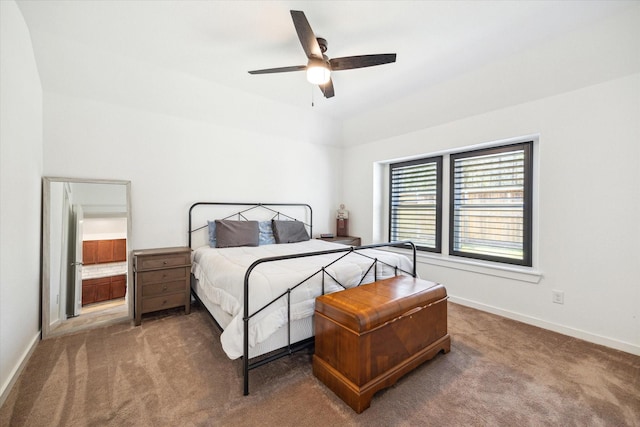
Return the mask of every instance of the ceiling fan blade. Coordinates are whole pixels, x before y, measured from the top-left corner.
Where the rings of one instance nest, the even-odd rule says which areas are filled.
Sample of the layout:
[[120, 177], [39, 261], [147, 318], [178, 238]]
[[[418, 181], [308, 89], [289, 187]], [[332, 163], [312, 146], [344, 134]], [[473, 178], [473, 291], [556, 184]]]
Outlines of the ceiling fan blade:
[[257, 70], [250, 71], [247, 73], [252, 74], [260, 74], [279, 73], [284, 72], [301, 71], [306, 69], [308, 67], [305, 65], [299, 65], [295, 66], [283, 67], [276, 68]]
[[326, 98], [330, 98], [334, 96], [335, 94], [332, 80], [330, 79], [327, 83], [320, 85], [319, 86], [325, 97]]
[[308, 58], [314, 57], [318, 58], [322, 58], [322, 52], [314, 34], [304, 13], [300, 11], [291, 10], [290, 12], [300, 41], [305, 53]]
[[332, 70], [335, 71], [362, 68], [396, 62], [396, 54], [374, 54], [372, 55], [365, 55], [335, 58], [330, 59], [330, 65]]

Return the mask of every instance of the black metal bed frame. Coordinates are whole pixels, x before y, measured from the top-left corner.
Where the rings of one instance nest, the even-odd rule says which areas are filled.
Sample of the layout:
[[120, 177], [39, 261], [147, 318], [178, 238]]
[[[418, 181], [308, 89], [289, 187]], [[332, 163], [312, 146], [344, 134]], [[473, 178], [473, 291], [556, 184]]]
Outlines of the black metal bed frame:
[[[399, 241], [352, 247], [348, 247], [323, 251], [309, 252], [262, 258], [255, 261], [248, 268], [244, 276], [243, 337], [243, 395], [249, 395], [249, 371], [270, 362], [309, 347], [314, 343], [314, 336], [291, 344], [291, 317], [290, 296], [293, 291], [317, 275], [321, 275], [322, 294], [325, 294], [325, 281], [327, 277], [334, 283], [345, 289], [347, 288], [325, 269], [352, 254], [368, 258], [373, 262], [362, 276], [357, 286], [361, 285], [368, 273], [373, 269], [374, 281], [377, 281], [377, 268], [379, 263], [392, 267], [395, 275], [403, 273], [416, 277], [416, 246], [410, 241]], [[291, 287], [262, 307], [249, 314], [249, 283], [251, 274], [256, 267], [264, 263], [331, 254], [339, 254], [343, 254]], [[249, 320], [285, 296], [287, 300], [287, 346], [269, 353], [266, 357], [261, 357], [256, 361], [251, 362], [249, 358]], [[207, 224], [192, 230], [192, 211], [198, 205], [250, 206], [222, 219], [227, 219], [237, 216], [241, 220], [248, 220], [244, 214], [249, 211], [256, 208], [264, 208], [274, 213], [274, 218], [283, 216], [292, 220], [296, 219], [271, 208], [276, 206], [285, 207], [303, 207], [309, 210], [311, 224], [305, 224], [310, 230], [309, 234], [312, 238], [312, 209], [308, 204], [288, 203], [244, 203], [222, 202], [199, 202], [193, 204], [189, 210], [189, 226], [188, 239], [190, 248], [192, 243], [192, 233], [207, 227]], [[361, 252], [364, 249], [381, 248], [386, 247], [412, 248], [412, 271], [410, 272], [404, 270]], [[193, 295], [199, 300], [198, 295]], [[216, 320], [216, 325], [220, 327]]]

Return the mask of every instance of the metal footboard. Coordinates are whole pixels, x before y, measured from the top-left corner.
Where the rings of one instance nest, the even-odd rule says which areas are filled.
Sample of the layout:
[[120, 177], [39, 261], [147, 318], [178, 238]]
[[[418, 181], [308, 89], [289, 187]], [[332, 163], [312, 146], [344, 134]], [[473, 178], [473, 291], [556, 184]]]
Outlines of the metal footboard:
[[[307, 347], [313, 343], [314, 337], [295, 343], [291, 343], [291, 317], [290, 296], [292, 292], [315, 276], [321, 275], [322, 293], [325, 294], [325, 277], [328, 276], [333, 282], [346, 289], [337, 279], [329, 274], [326, 269], [349, 255], [362, 256], [373, 260], [368, 270], [363, 274], [358, 287], [373, 268], [375, 282], [377, 278], [377, 267], [380, 262], [393, 268], [396, 275], [404, 273], [416, 277], [416, 247], [411, 241], [400, 241], [368, 245], [356, 247], [348, 247], [330, 250], [269, 257], [257, 260], [249, 266], [245, 274], [244, 281], [243, 350], [243, 395], [249, 395], [249, 371], [272, 361], [291, 354]], [[338, 257], [330, 263], [322, 267], [315, 272], [289, 288], [264, 306], [249, 314], [249, 283], [251, 274], [255, 268], [261, 264], [299, 258], [303, 258], [330, 254], [345, 253]], [[255, 316], [285, 296], [287, 300], [287, 346], [273, 353], [267, 357], [254, 362], [250, 362], [249, 355], [249, 321]], [[412, 248], [412, 271], [407, 271], [361, 252], [364, 249], [384, 248], [385, 247]]]

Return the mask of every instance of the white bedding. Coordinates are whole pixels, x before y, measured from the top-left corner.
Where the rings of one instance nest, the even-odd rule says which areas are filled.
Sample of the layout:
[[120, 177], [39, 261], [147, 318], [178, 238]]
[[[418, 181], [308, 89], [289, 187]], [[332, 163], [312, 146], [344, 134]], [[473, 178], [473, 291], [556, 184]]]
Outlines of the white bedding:
[[[231, 316], [231, 321], [226, 325], [221, 325], [224, 329], [221, 338], [222, 346], [229, 358], [234, 359], [243, 356], [243, 287], [246, 270], [255, 261], [262, 258], [299, 253], [321, 251], [342, 248], [346, 246], [314, 239], [302, 243], [276, 244], [253, 247], [219, 248], [200, 247], [192, 253], [192, 272], [204, 290], [206, 298]], [[250, 293], [249, 307], [251, 314], [337, 258], [345, 253], [336, 253], [260, 264], [251, 273], [249, 285]], [[283, 297], [251, 319], [249, 323], [249, 343], [251, 347], [266, 340], [276, 331], [287, 323], [287, 299]], [[320, 273], [291, 293], [291, 321], [313, 316], [315, 298], [322, 293]], [[325, 270], [347, 287], [356, 286], [373, 261], [354, 252]], [[405, 256], [381, 250], [365, 249], [364, 253], [407, 271], [412, 271], [411, 261]], [[395, 270], [378, 262], [377, 272], [378, 280], [395, 275]], [[344, 289], [325, 275], [325, 294]], [[372, 268], [362, 283], [373, 282], [374, 273]]]

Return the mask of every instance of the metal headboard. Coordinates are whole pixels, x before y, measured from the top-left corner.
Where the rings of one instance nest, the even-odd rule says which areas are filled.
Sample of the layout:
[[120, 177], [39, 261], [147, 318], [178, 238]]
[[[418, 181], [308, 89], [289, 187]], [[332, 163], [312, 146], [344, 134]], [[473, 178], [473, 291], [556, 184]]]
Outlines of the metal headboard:
[[[192, 248], [192, 234], [197, 231], [207, 227], [206, 223], [193, 229], [193, 210], [199, 206], [236, 206], [240, 209], [217, 219], [230, 219], [235, 217], [239, 220], [251, 220], [248, 216], [249, 212], [258, 209], [269, 211], [272, 215], [271, 219], [283, 219], [301, 221], [309, 229], [309, 236], [313, 236], [312, 232], [313, 214], [311, 206], [303, 203], [257, 203], [235, 202], [195, 202], [189, 210], [188, 239], [189, 247]], [[276, 208], [283, 208], [288, 207], [294, 208], [296, 207], [303, 208], [306, 217], [308, 214], [308, 223], [306, 218], [297, 218], [287, 213], [282, 212]]]

